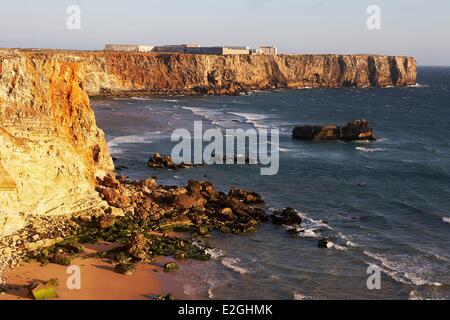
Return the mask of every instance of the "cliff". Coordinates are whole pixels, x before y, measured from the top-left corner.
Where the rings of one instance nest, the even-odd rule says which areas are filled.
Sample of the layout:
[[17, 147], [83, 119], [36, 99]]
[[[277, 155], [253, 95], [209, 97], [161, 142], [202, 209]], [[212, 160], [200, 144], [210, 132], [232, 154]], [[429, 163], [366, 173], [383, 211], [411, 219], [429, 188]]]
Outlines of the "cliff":
[[95, 176], [113, 168], [102, 131], [97, 128], [93, 111], [90, 107], [88, 95], [83, 87], [84, 74], [79, 65], [68, 57], [50, 54], [35, 55], [31, 53], [8, 50], [0, 52], [0, 235], [8, 234], [23, 227], [27, 214], [38, 215], [51, 214], [58, 215], [86, 211], [102, 206], [102, 201], [94, 189]]
[[103, 133], [96, 125], [93, 111], [90, 107], [88, 96], [119, 96], [165, 94], [236, 94], [243, 91], [259, 89], [354, 86], [359, 87], [380, 86], [404, 86], [416, 83], [416, 63], [414, 58], [359, 55], [351, 56], [333, 55], [221, 56], [140, 53], [4, 50], [0, 50], [0, 237], [23, 227], [27, 215], [57, 215], [96, 210], [104, 205], [95, 189], [95, 178], [114, 168], [107, 149]]
[[280, 55], [276, 56], [262, 55], [219, 56], [207, 55], [167, 54], [103, 52], [81, 54], [77, 56], [84, 61], [87, 76], [86, 89], [91, 96], [118, 96], [168, 94], [172, 95], [225, 94], [236, 94], [244, 91], [289, 88], [381, 87], [414, 85], [416, 81], [416, 63], [415, 58], [361, 55]]

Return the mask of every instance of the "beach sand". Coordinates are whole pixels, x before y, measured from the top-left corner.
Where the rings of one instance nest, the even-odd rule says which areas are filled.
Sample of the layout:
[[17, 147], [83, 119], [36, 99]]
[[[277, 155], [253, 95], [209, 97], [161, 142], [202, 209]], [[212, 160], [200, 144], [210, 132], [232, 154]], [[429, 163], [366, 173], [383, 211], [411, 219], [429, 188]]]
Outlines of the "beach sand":
[[[81, 278], [81, 289], [69, 290], [66, 284], [71, 274], [67, 274], [67, 267], [54, 264], [50, 264], [43, 266], [36, 262], [26, 263], [14, 269], [5, 272], [1, 275], [6, 284], [6, 293], [0, 296], [0, 300], [8, 300], [31, 299], [27, 286], [32, 280], [48, 280], [56, 277], [60, 283], [57, 289], [58, 299], [67, 300], [149, 300], [156, 299], [158, 295], [164, 295], [171, 293], [178, 299], [189, 299], [183, 292], [182, 285], [174, 279], [174, 271], [170, 273], [163, 272], [163, 265], [174, 260], [166, 257], [158, 257], [152, 264], [137, 264], [135, 273], [129, 277], [114, 272], [114, 266], [106, 259], [99, 259], [95, 254], [112, 249], [116, 245], [108, 243], [85, 244], [85, 252], [73, 260], [72, 265], [80, 266]], [[177, 265], [182, 267], [182, 262], [177, 261]]]

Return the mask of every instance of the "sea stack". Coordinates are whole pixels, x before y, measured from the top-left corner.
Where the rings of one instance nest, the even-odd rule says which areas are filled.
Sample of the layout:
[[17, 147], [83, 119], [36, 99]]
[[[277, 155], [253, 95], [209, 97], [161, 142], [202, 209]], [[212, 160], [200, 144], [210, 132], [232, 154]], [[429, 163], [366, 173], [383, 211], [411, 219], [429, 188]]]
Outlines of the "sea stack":
[[364, 119], [360, 120], [355, 120], [342, 127], [340, 127], [334, 124], [326, 125], [308, 125], [298, 126], [294, 128], [292, 135], [293, 139], [304, 140], [345, 140], [350, 141], [365, 140], [372, 141], [376, 139], [368, 121]]

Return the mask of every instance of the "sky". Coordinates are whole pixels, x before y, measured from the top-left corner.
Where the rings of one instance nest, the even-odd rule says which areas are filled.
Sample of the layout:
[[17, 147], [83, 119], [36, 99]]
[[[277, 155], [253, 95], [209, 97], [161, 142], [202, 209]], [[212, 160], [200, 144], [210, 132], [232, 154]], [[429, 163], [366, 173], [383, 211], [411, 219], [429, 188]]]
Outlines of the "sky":
[[[450, 65], [450, 0], [254, 0], [54, 0], [15, 0], [2, 2], [0, 13], [0, 47], [88, 49], [102, 49], [106, 43], [140, 44], [149, 45], [196, 43], [207, 46], [214, 45], [228, 45], [257, 47], [261, 45], [273, 45], [278, 47], [281, 53], [362, 53], [415, 56], [420, 65]], [[369, 16], [366, 11], [369, 5], [377, 5], [381, 10], [381, 30], [368, 30], [366, 23]], [[80, 29], [73, 30], [67, 29], [67, 9], [71, 4], [80, 7]]]

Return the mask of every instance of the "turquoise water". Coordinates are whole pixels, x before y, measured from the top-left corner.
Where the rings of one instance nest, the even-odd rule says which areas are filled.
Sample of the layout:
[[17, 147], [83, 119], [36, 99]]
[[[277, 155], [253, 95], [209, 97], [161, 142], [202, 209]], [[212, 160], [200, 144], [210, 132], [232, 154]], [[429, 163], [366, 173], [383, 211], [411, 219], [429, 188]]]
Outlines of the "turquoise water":
[[[191, 178], [212, 180], [220, 190], [226, 191], [233, 185], [249, 188], [263, 195], [270, 208], [290, 207], [296, 208], [304, 218], [307, 232], [302, 236], [290, 235], [285, 229], [268, 224], [260, 227], [256, 233], [244, 236], [214, 234], [208, 241], [215, 247], [213, 260], [205, 263], [191, 262], [178, 272], [187, 294], [214, 298], [285, 299], [399, 299], [450, 298], [450, 68], [419, 68], [419, 85], [407, 88], [365, 89], [288, 90], [227, 97], [179, 97], [112, 100], [92, 100], [98, 125], [105, 130], [110, 150], [117, 166], [124, 166], [121, 173], [136, 179], [157, 175], [161, 184], [183, 185]], [[280, 170], [276, 176], [260, 176], [258, 166], [233, 166], [215, 165], [175, 171], [147, 169], [146, 163], [151, 153], [169, 154], [175, 143], [170, 142], [170, 135], [177, 127], [192, 130], [194, 120], [203, 120], [205, 128], [280, 128]], [[342, 124], [364, 117], [370, 121], [379, 140], [371, 143], [336, 142], [307, 142], [291, 140], [290, 132], [296, 124]], [[367, 266], [374, 264], [382, 269], [381, 290], [367, 290]], [[319, 249], [316, 242], [325, 235], [338, 245], [328, 250]]]

